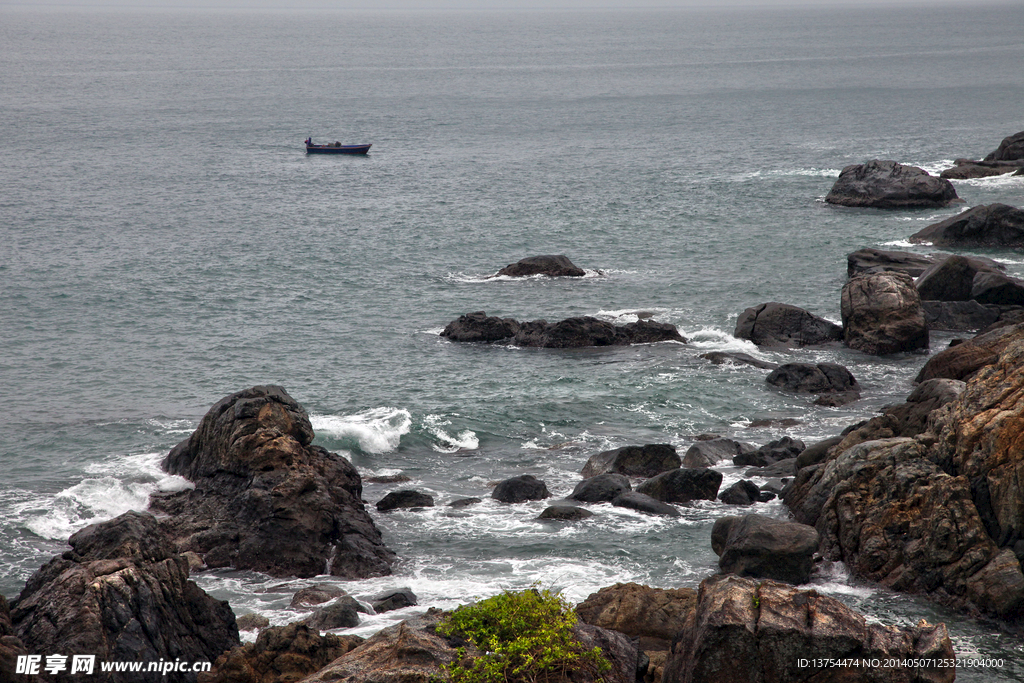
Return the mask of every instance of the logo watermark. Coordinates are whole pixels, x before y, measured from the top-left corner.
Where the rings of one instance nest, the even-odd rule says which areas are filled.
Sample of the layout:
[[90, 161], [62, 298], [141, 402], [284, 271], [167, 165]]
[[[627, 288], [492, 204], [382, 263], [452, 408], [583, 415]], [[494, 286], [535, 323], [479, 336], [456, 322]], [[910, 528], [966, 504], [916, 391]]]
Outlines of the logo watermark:
[[211, 672], [212, 664], [208, 661], [189, 662], [178, 659], [172, 661], [163, 659], [148, 662], [114, 661], [97, 660], [97, 655], [70, 655], [55, 654], [51, 655], [21, 655], [17, 656], [15, 673], [23, 675], [37, 675], [43, 673], [54, 675], [60, 673], [90, 675], [97, 673], [123, 672], [136, 673], [156, 673], [166, 677], [169, 673], [190, 672]]

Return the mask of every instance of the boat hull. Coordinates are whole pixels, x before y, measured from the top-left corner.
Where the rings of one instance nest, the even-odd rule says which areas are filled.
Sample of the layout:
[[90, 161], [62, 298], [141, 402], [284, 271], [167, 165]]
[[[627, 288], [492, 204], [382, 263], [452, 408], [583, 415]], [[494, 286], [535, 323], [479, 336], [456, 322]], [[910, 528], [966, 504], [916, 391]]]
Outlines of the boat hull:
[[306, 145], [307, 154], [339, 154], [362, 155], [367, 154], [372, 144], [366, 144], [364, 145], [343, 145], [339, 146], [317, 145]]

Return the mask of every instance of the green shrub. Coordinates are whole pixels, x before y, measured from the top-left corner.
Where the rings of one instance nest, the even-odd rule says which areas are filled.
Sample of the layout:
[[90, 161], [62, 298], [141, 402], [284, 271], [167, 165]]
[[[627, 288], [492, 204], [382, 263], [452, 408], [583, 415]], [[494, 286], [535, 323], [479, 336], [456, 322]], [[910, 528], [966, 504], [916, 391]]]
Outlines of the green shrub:
[[474, 645], [482, 654], [467, 663], [460, 650], [460, 658], [443, 669], [453, 683], [538, 683], [557, 680], [568, 672], [585, 672], [596, 676], [611, 669], [611, 665], [598, 648], [587, 650], [572, 634], [578, 618], [570, 605], [558, 594], [534, 588], [519, 592], [507, 591], [472, 605], [461, 607], [440, 622], [437, 629], [441, 634], [461, 636]]

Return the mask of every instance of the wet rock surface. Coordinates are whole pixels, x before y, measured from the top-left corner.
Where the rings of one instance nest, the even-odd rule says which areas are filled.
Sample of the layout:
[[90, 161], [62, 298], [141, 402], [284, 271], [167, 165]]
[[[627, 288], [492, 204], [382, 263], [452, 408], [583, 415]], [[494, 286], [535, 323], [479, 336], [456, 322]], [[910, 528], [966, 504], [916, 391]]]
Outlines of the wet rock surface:
[[674, 446], [667, 444], [647, 444], [640, 446], [628, 446], [596, 454], [590, 457], [581, 472], [585, 479], [608, 473], [640, 477], [651, 477], [668, 470], [680, 467], [681, 461]]
[[790, 522], [757, 515], [723, 517], [716, 520], [712, 530], [712, 548], [719, 557], [719, 567], [724, 572], [744, 576], [772, 579], [800, 585], [808, 582], [813, 568], [813, 558], [818, 549], [820, 535], [813, 527], [795, 522]]
[[921, 299], [910, 276], [900, 273], [892, 272], [858, 276], [848, 281], [841, 291], [841, 309], [845, 342], [850, 348], [874, 355], [882, 355], [926, 349], [929, 344], [929, 335]]
[[740, 339], [747, 339], [760, 346], [798, 347], [823, 344], [842, 341], [842, 327], [795, 306], [774, 302], [770, 302], [746, 309], [738, 318], [734, 336]]
[[582, 277], [586, 274], [584, 270], [576, 266], [565, 255], [543, 255], [525, 258], [498, 271], [497, 276], [522, 277], [538, 275], [544, 275], [552, 277]]
[[286, 626], [269, 628], [262, 631], [254, 643], [247, 643], [217, 658], [210, 673], [200, 675], [198, 683], [289, 683], [300, 680], [316, 672], [362, 643], [364, 639], [358, 636], [323, 634], [298, 622]]
[[916, 167], [903, 165], [891, 160], [874, 160], [864, 164], [846, 166], [824, 200], [828, 203], [851, 207], [864, 207], [888, 209], [929, 208], [945, 207], [959, 199], [951, 183], [947, 180], [932, 176], [922, 169]]

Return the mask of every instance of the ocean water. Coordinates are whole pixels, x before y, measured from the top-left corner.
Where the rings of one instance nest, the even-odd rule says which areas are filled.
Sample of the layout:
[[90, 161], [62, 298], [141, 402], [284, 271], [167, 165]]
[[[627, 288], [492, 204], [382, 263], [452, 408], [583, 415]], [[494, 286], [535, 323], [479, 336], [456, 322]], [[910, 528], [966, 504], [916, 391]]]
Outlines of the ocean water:
[[[406, 474], [410, 484], [366, 484], [363, 494], [389, 546], [402, 557], [391, 577], [344, 584], [359, 599], [395, 586], [410, 586], [423, 604], [445, 607], [538, 581], [576, 600], [617, 581], [693, 587], [717, 568], [709, 537], [714, 519], [737, 510], [714, 501], [695, 504], [671, 521], [598, 505], [592, 519], [572, 526], [534, 522], [544, 503], [507, 506], [489, 500], [490, 483], [511, 475], [534, 473], [558, 497], [569, 494], [590, 454], [622, 445], [668, 441], [684, 451], [701, 432], [762, 444], [787, 434], [811, 443], [906, 397], [926, 354], [876, 358], [839, 348], [765, 352], [732, 336], [738, 313], [765, 300], [792, 303], [837, 322], [848, 252], [864, 247], [932, 252], [906, 239], [922, 227], [980, 203], [1024, 204], [1024, 177], [954, 182], [966, 205], [923, 211], [852, 210], [828, 206], [822, 200], [843, 166], [885, 157], [938, 172], [959, 157], [979, 158], [1024, 126], [1024, 6], [1008, 4], [933, 8], [402, 14], [57, 11], [0, 8], [0, 377], [5, 395], [0, 447], [0, 592], [9, 597], [82, 526], [146, 506], [150, 492], [190, 486], [160, 470], [159, 461], [220, 397], [255, 384], [280, 383], [310, 412], [318, 443], [351, 459], [364, 476]], [[646, 314], [678, 326], [690, 343], [584, 350], [550, 350], [452, 344], [437, 335], [449, 320], [476, 309], [523, 320], [590, 315], [624, 324]], [[884, 623], [946, 622], [961, 656], [1003, 658], [1001, 669], [961, 670], [960, 681], [1024, 681], [1021, 642], [919, 599], [858, 582], [836, 564], [818, 573], [813, 585]], [[762, 369], [712, 365], [698, 356], [710, 350], [741, 351], [772, 361], [835, 361], [848, 366], [864, 387], [862, 400], [838, 409], [768, 388]], [[195, 575], [199, 584], [243, 613], [256, 611], [281, 624], [302, 616], [286, 609], [292, 592], [311, 582], [219, 570]], [[562, 252], [589, 272], [583, 280], [490, 278], [498, 269], [527, 255]], [[432, 493], [438, 508], [378, 514], [371, 503], [406, 485]], [[374, 145], [365, 159], [305, 156], [305, 137]], [[367, 635], [416, 609], [367, 617], [353, 632]], [[1024, 254], [975, 251], [999, 260], [1024, 276]], [[455, 512], [444, 504], [464, 495], [483, 497], [483, 504]], [[754, 508], [765, 515], [787, 514], [775, 501]], [[942, 349], [954, 335], [935, 332], [931, 350]], [[742, 477], [741, 469], [722, 468], [726, 485]]]

